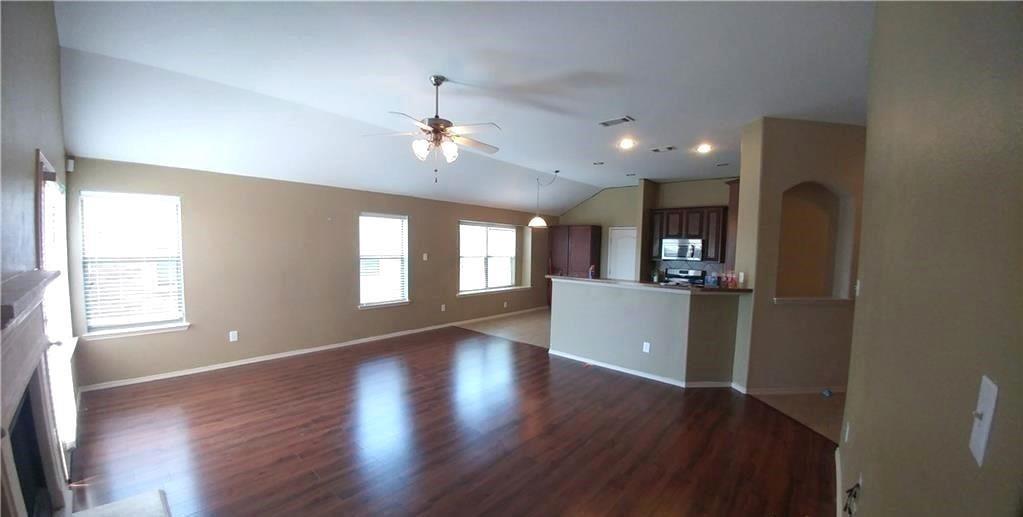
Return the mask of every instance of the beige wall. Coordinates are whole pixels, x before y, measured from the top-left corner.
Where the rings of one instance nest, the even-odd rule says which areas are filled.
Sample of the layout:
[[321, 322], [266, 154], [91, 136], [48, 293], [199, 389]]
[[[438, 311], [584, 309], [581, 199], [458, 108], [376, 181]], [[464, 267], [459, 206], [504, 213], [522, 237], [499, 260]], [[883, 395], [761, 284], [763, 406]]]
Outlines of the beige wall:
[[[1018, 3], [922, 4], [880, 4], [877, 8], [871, 61], [862, 250], [860, 261], [861, 293], [857, 303], [845, 421], [850, 427], [849, 441], [840, 444], [843, 488], [851, 486], [862, 472], [864, 482], [858, 515], [955, 516], [1023, 516], [1023, 172], [1023, 99], [1020, 95], [1023, 42], [1023, 11]], [[978, 468], [967, 448], [981, 376], [988, 375], [1000, 388], [984, 465]], [[982, 258], [983, 269], [964, 268], [963, 252]]]
[[60, 66], [58, 40], [52, 2], [2, 2], [2, 104], [2, 180], [2, 200], [0, 204], [2, 227], [2, 276], [36, 268], [35, 192], [36, 186], [36, 170], [35, 151], [39, 147], [58, 172], [58, 181], [64, 182], [64, 149], [60, 97]]
[[833, 277], [835, 273], [835, 242], [838, 234], [839, 218], [839, 199], [827, 189], [815, 183], [802, 183], [783, 192], [779, 252], [775, 297], [832, 297]]
[[669, 182], [660, 183], [655, 208], [667, 208], [701, 206], [728, 206], [729, 188], [725, 182], [731, 178], [719, 178], [721, 179], [700, 180]]
[[[461, 219], [522, 225], [532, 217], [527, 213], [343, 189], [137, 164], [81, 159], [69, 180], [69, 215], [72, 293], [76, 332], [82, 332], [78, 193], [87, 190], [166, 194], [181, 196], [186, 314], [192, 326], [188, 331], [80, 342], [77, 354], [79, 374], [84, 385], [175, 371], [484, 316], [546, 305], [545, 284], [537, 281], [532, 289], [457, 298], [458, 273], [457, 224]], [[357, 216], [362, 211], [408, 215], [410, 221], [410, 305], [358, 310], [356, 239]], [[543, 278], [547, 248], [546, 230], [535, 230], [532, 247], [532, 279]], [[239, 342], [228, 343], [227, 331], [239, 330]]]
[[[813, 391], [824, 387], [845, 388], [854, 305], [849, 302], [778, 304], [774, 301], [780, 252], [783, 191], [801, 183], [811, 181], [821, 184], [845, 200], [851, 222], [849, 249], [856, 251], [862, 188], [865, 129], [859, 126], [770, 118], [766, 118], [744, 127], [736, 269], [747, 273], [747, 285], [754, 288], [752, 306], [741, 308], [737, 331], [736, 369], [738, 378], [746, 377], [746, 387], [752, 391], [778, 389]], [[851, 259], [845, 276], [849, 284], [855, 276], [856, 261]]]
[[601, 247], [601, 277], [607, 277], [608, 261], [609, 228], [613, 226], [638, 227], [638, 222], [636, 218], [638, 200], [637, 187], [620, 187], [604, 189], [563, 214], [559, 218], [560, 224], [597, 225], [602, 226]]

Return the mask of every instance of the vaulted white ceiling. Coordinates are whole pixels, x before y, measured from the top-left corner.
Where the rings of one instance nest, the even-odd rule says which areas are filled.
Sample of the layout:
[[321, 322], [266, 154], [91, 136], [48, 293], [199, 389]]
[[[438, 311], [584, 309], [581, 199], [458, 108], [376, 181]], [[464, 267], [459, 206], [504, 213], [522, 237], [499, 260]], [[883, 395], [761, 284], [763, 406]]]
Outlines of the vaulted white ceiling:
[[[535, 203], [535, 178], [560, 168], [562, 179], [543, 191], [542, 212], [559, 213], [604, 187], [634, 184], [637, 178], [696, 179], [738, 175], [740, 126], [763, 115], [852, 123], [864, 122], [868, 49], [873, 12], [870, 4], [802, 3], [98, 3], [58, 3], [57, 16], [61, 47], [65, 136], [69, 153], [83, 156], [207, 170], [530, 210]], [[403, 111], [422, 118], [433, 114], [433, 91], [426, 78], [436, 72], [452, 80], [441, 88], [440, 114], [457, 123], [495, 121], [504, 129], [475, 135], [502, 148], [492, 157], [465, 151], [453, 165], [420, 162], [411, 155], [408, 137], [365, 137], [361, 135], [412, 127], [387, 111]], [[598, 121], [625, 115], [636, 117], [635, 123], [604, 129]], [[627, 134], [640, 142], [632, 152], [618, 152], [613, 143]], [[698, 155], [690, 149], [704, 140], [717, 147], [711, 155]], [[675, 145], [675, 152], [651, 153], [648, 148]]]

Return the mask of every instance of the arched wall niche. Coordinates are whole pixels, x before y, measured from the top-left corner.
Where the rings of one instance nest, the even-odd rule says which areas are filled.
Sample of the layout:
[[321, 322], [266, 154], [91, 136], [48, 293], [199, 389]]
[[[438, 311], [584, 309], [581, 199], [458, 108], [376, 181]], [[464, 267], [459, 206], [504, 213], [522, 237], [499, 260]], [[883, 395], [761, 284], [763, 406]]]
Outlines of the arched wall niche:
[[838, 194], [831, 189], [818, 182], [802, 182], [791, 187], [783, 192], [782, 196], [775, 298], [848, 298], [850, 292], [855, 215], [851, 197]]

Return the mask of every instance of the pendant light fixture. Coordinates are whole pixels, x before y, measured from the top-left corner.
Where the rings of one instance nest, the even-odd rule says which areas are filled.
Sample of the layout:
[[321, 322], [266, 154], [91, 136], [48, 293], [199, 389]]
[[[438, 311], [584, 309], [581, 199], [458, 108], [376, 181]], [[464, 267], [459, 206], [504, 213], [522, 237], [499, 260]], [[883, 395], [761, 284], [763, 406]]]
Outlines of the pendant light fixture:
[[546, 221], [539, 214], [540, 205], [539, 201], [540, 197], [540, 190], [541, 186], [546, 187], [552, 185], [557, 178], [557, 174], [561, 171], [555, 169], [554, 176], [546, 185], [542, 185], [539, 176], [536, 180], [537, 185], [536, 208], [535, 216], [529, 221], [528, 226], [534, 228], [545, 228], [548, 226]]

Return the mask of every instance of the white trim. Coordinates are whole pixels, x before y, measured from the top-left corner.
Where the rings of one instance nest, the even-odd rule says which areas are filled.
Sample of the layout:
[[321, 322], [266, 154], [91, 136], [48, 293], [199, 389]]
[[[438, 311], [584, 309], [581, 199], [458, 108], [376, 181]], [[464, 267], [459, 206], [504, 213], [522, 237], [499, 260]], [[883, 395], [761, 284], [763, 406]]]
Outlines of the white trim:
[[464, 291], [457, 293], [456, 297], [467, 297], [491, 294], [496, 294], [508, 292], [513, 292], [532, 289], [532, 286], [512, 286], [508, 287], [504, 287], [480, 290], [468, 291]]
[[770, 388], [756, 388], [748, 389], [747, 393], [751, 395], [783, 395], [806, 394], [818, 394], [826, 389], [830, 389], [834, 393], [843, 393], [847, 390], [845, 386], [824, 386], [820, 387], [794, 387], [790, 388], [786, 387]]
[[730, 385], [732, 389], [737, 391], [743, 394], [747, 394], [747, 389], [744, 385], [734, 382], [733, 381]]
[[842, 496], [844, 491], [843, 486], [842, 479], [841, 460], [840, 447], [836, 447], [835, 452], [835, 477], [836, 481], [835, 486], [836, 494], [835, 492], [836, 502], [836, 517], [843, 517], [843, 503]]
[[177, 323], [135, 327], [130, 328], [105, 330], [88, 333], [81, 337], [86, 340], [91, 341], [95, 341], [153, 334], [184, 331], [190, 329], [190, 323], [186, 321]]
[[382, 302], [363, 304], [358, 305], [358, 309], [362, 310], [391, 307], [407, 305], [410, 304], [410, 300], [406, 299], [407, 300], [390, 301], [386, 302]]
[[79, 387], [79, 393], [124, 386], [172, 378], [273, 360], [283, 358], [319, 352], [369, 342], [423, 332], [452, 326], [456, 326], [541, 310], [548, 310], [549, 306], [541, 306], [528, 309], [442, 324], [356, 339], [339, 343], [247, 358], [223, 363], [139, 377], [87, 385]]
[[684, 388], [686, 387], [684, 381], [662, 376], [647, 373], [610, 364], [555, 350], [551, 348], [547, 350], [549, 354], [572, 360], [578, 361], [608, 369], [652, 380]]

